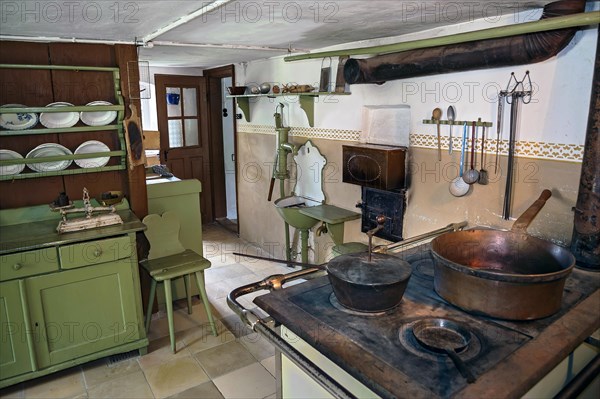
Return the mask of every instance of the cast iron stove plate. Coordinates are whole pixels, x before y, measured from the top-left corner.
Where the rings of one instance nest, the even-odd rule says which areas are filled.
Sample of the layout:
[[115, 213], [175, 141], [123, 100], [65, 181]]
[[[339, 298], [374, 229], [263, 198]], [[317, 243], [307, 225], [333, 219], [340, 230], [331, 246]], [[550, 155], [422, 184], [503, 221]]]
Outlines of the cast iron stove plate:
[[[328, 284], [324, 285], [291, 297], [288, 300], [310, 315], [333, 329], [340, 335], [319, 334], [318, 339], [319, 346], [328, 347], [328, 352], [344, 346], [339, 344], [346, 339], [379, 359], [385, 364], [400, 372], [438, 397], [448, 397], [466, 386], [466, 382], [447, 356], [418, 351], [401, 342], [401, 335], [415, 321], [424, 317], [443, 317], [458, 321], [469, 327], [474, 337], [473, 350], [468, 350], [461, 356], [476, 376], [481, 375], [505, 358], [531, 338], [491, 322], [481, 321], [442, 303], [432, 304], [424, 304], [415, 301], [415, 291], [405, 296], [394, 312], [378, 317], [372, 317], [346, 313], [335, 308], [329, 300], [333, 288]], [[302, 327], [285, 325], [305, 340], [308, 334], [297, 330]], [[407, 290], [411, 292], [411, 281]], [[323, 281], [327, 283], [326, 276]]]

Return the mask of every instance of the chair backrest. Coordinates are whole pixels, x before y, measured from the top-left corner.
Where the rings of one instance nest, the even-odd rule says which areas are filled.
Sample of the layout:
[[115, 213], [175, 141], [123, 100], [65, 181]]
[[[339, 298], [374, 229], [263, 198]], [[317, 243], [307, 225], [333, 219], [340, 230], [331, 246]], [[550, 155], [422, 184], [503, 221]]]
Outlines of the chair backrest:
[[149, 260], [163, 257], [180, 253], [186, 251], [179, 240], [180, 223], [176, 213], [172, 211], [165, 211], [162, 215], [154, 214], [147, 215], [142, 221], [147, 227], [144, 233], [151, 246], [148, 257]]

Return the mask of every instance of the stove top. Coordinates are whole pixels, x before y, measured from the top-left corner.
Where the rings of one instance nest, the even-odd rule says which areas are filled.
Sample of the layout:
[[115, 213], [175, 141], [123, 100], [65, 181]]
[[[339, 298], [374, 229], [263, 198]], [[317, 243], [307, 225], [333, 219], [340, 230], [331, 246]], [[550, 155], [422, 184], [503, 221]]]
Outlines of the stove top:
[[321, 277], [255, 298], [255, 302], [272, 316], [373, 390], [384, 397], [390, 396], [449, 397], [467, 386], [467, 381], [459, 372], [448, 355], [429, 350], [420, 345], [411, 330], [418, 320], [431, 317], [450, 319], [467, 328], [470, 340], [466, 348], [457, 354], [476, 377], [481, 376], [535, 336], [598, 287], [598, 277], [586, 287], [585, 282], [570, 278], [567, 282], [563, 298], [563, 307], [556, 315], [537, 321], [515, 322], [497, 320], [467, 313], [446, 302], [435, 293], [433, 286], [433, 262], [428, 245], [399, 256], [411, 264], [413, 272], [400, 305], [392, 310], [377, 314], [366, 314], [344, 309], [336, 300], [327, 276]]

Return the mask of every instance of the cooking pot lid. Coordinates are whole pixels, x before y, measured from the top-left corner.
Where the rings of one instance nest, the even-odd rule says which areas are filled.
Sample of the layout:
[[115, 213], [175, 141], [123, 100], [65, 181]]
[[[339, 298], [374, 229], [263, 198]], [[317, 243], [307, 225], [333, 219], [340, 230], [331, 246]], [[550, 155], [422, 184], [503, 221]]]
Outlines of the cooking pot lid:
[[372, 258], [369, 263], [367, 252], [358, 254], [348, 254], [339, 256], [331, 260], [327, 265], [327, 271], [340, 279], [350, 283], [368, 285], [385, 285], [392, 284], [406, 280], [410, 277], [412, 270], [409, 263], [395, 256], [383, 254], [372, 254]]

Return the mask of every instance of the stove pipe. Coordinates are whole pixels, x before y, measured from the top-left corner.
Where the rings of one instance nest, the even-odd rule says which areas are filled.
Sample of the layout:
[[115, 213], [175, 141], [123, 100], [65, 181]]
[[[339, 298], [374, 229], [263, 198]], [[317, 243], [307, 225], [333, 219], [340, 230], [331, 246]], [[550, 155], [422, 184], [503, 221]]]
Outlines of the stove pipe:
[[[578, 28], [561, 29], [500, 38], [427, 48], [382, 55], [364, 59], [349, 58], [344, 65], [344, 75], [346, 82], [351, 84], [364, 83], [384, 83], [385, 81], [419, 76], [526, 64], [541, 62], [558, 54], [572, 39]], [[544, 6], [542, 19], [569, 15], [584, 12], [586, 0], [560, 0]]]
[[574, 227], [571, 245], [571, 251], [577, 259], [577, 266], [584, 268], [600, 271], [600, 30], [599, 30], [591, 97], [587, 129], [578, 196], [574, 216]]

